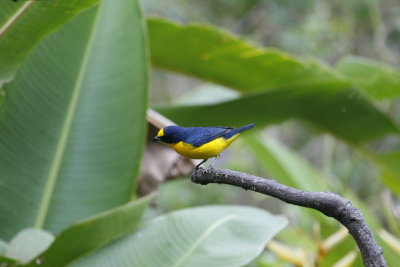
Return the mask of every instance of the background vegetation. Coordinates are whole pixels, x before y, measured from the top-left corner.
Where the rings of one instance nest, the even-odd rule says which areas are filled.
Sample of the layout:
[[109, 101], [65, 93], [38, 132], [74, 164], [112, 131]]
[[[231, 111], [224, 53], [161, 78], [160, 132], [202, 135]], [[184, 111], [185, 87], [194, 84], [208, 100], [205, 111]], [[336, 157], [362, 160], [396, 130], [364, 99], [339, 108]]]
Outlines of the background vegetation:
[[[0, 6], [0, 76], [3, 84], [0, 91], [0, 262], [5, 266], [21, 263], [31, 266], [316, 266], [360, 266], [362, 261], [353, 240], [337, 223], [313, 211], [286, 205], [274, 199], [227, 186], [210, 185], [205, 187], [191, 184], [186, 177], [166, 181], [157, 189], [158, 193], [136, 200], [142, 154], [145, 148], [146, 110], [152, 108], [180, 125], [239, 125], [255, 122], [257, 127], [244, 135], [226, 151], [216, 165], [275, 179], [282, 183], [304, 190], [319, 191], [328, 190], [346, 197], [363, 212], [380, 245], [390, 266], [400, 261], [400, 210], [399, 203], [400, 185], [399, 98], [400, 92], [400, 24], [398, 18], [400, 4], [393, 0], [367, 1], [209, 1], [144, 1], [141, 9], [136, 1], [112, 0], [50, 1], [1, 1]], [[155, 157], [147, 168], [154, 168], [163, 158]]]

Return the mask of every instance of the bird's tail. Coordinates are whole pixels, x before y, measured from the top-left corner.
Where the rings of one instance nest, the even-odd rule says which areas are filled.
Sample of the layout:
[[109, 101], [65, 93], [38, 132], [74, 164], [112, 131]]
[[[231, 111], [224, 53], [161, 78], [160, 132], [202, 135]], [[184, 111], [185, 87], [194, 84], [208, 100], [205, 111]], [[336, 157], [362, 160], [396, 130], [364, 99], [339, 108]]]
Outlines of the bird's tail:
[[254, 125], [256, 124], [253, 123], [237, 128], [231, 130], [224, 135], [225, 138], [228, 139], [237, 134], [247, 130], [254, 127]]

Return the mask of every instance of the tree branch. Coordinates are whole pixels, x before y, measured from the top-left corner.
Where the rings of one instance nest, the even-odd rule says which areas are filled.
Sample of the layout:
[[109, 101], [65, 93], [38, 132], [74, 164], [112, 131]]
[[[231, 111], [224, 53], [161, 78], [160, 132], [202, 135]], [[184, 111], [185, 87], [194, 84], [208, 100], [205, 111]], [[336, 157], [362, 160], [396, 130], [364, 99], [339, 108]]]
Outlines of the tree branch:
[[378, 267], [387, 266], [382, 250], [375, 241], [370, 230], [363, 217], [362, 213], [347, 200], [334, 193], [328, 192], [315, 192], [303, 191], [280, 184], [275, 181], [259, 177], [244, 173], [223, 169], [211, 169], [206, 172], [203, 168], [193, 171], [191, 179], [195, 183], [205, 185], [211, 183], [228, 184], [257, 192], [277, 198], [287, 203], [310, 208], [317, 210], [324, 214], [337, 220], [346, 227], [355, 240], [361, 252], [365, 267]]

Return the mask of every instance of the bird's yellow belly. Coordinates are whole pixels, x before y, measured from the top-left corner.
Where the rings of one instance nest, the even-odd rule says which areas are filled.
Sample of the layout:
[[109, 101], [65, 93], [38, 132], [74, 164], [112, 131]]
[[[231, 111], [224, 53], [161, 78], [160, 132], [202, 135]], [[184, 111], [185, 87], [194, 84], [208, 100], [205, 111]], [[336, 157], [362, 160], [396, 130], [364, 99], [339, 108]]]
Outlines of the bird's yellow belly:
[[214, 157], [218, 155], [234, 141], [240, 134], [237, 134], [230, 138], [231, 139], [226, 139], [222, 137], [216, 139], [208, 143], [202, 145], [198, 147], [193, 146], [190, 144], [185, 143], [181, 141], [181, 142], [174, 144], [169, 144], [175, 151], [183, 156], [194, 159], [206, 159]]

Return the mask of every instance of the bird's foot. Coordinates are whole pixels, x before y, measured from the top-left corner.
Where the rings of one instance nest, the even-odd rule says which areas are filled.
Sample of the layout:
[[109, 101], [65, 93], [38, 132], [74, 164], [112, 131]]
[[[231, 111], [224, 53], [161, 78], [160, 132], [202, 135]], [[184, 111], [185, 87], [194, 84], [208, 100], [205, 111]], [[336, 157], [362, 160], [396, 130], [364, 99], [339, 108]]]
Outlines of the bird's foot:
[[211, 170], [215, 168], [213, 166], [219, 156], [219, 155], [215, 157], [213, 161], [210, 165], [210, 166], [206, 168], [205, 172], [207, 173]]
[[210, 165], [210, 166], [205, 169], [206, 174], [207, 173], [213, 169], [214, 169], [213, 164]]
[[200, 166], [208, 160], [209, 159], [205, 159], [197, 165], [194, 170], [196, 171], [199, 170]]

